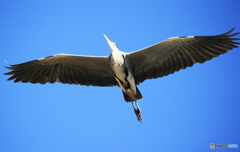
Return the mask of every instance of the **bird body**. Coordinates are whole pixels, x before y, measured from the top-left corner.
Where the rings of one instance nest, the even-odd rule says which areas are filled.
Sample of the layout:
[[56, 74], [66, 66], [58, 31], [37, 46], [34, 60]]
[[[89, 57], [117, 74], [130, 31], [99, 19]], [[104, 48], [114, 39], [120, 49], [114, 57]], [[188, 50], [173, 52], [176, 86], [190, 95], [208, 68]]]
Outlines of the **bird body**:
[[[132, 68], [131, 63], [128, 59], [128, 57], [126, 53], [121, 51], [117, 48], [114, 49], [114, 44], [116, 44], [112, 42], [104, 35], [109, 44], [110, 48], [112, 48], [113, 46], [112, 52], [109, 57], [109, 59], [110, 65], [114, 73], [116, 81], [117, 81], [120, 88], [122, 88], [123, 93], [125, 101], [128, 102], [130, 102], [131, 101], [135, 112], [139, 121], [142, 121], [142, 118], [141, 111], [138, 105], [136, 100], [139, 100], [143, 98], [139, 90], [137, 91], [137, 86], [136, 86]], [[135, 107], [132, 101], [135, 101], [137, 108], [137, 110]]]
[[[234, 48], [239, 48], [236, 45], [240, 43], [235, 41], [240, 39], [238, 38], [231, 38], [240, 33], [230, 34], [235, 29], [233, 29], [223, 34], [211, 36], [209, 36], [174, 37], [148, 47], [130, 53], [126, 53], [119, 50], [114, 42], [112, 42], [104, 35], [108, 43], [111, 50], [111, 55], [102, 57], [90, 56], [85, 56], [62, 54], [56, 55], [27, 62], [21, 64], [11, 65], [6, 69], [13, 70], [4, 75], [13, 75], [7, 80], [14, 80], [14, 82], [27, 82], [44, 84], [48, 82], [53, 83], [57, 82], [80, 85], [105, 86], [118, 86], [122, 89], [124, 98], [126, 102], [131, 102], [138, 120], [142, 122], [142, 118], [141, 111], [138, 105], [137, 101], [143, 98], [137, 86], [138, 85], [147, 79], [150, 79], [163, 77], [185, 68], [193, 66], [196, 63], [203, 63], [206, 61], [225, 53]], [[135, 109], [134, 100], [137, 107]]]
[[125, 53], [120, 51], [116, 51], [118, 52], [113, 52], [110, 56], [110, 64], [114, 72], [116, 81], [118, 82], [119, 86], [123, 89], [124, 93], [131, 94], [135, 95], [136, 93], [136, 87], [135, 82], [132, 71], [130, 64], [128, 61], [127, 57]]

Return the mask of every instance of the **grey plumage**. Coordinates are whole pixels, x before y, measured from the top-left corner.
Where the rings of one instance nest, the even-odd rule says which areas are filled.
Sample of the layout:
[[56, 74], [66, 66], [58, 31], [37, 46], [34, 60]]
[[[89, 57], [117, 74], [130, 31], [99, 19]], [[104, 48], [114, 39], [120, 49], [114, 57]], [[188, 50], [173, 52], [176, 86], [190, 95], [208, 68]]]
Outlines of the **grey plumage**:
[[193, 66], [194, 63], [203, 63], [206, 61], [225, 53], [230, 50], [234, 48], [239, 48], [234, 44], [240, 44], [240, 43], [234, 41], [240, 38], [230, 38], [240, 33], [230, 34], [235, 28], [223, 34], [214, 36], [200, 36], [190, 37], [170, 38], [164, 41], [146, 48], [128, 54], [129, 58], [132, 62], [136, 84], [143, 82], [144, 80], [166, 76], [182, 69]]
[[108, 57], [94, 57], [71, 55], [63, 54], [59, 54], [45, 58], [39, 59], [16, 65], [9, 65], [12, 67], [6, 67], [8, 70], [14, 70], [8, 73], [5, 73], [5, 75], [14, 75], [7, 80], [16, 80], [13, 82], [24, 82], [37, 83], [44, 84], [48, 82], [51, 83], [59, 82], [71, 84], [77, 84], [89, 86], [118, 86], [117, 82], [114, 78], [114, 74], [110, 67]]
[[[142, 121], [141, 111], [137, 104], [136, 100], [142, 99], [142, 96], [136, 85], [144, 81], [144, 80], [166, 76], [182, 69], [193, 66], [196, 63], [203, 63], [206, 61], [225, 53], [234, 48], [239, 48], [236, 45], [240, 43], [235, 41], [240, 39], [238, 38], [231, 38], [240, 33], [230, 34], [234, 29], [221, 35], [211, 36], [178, 37], [168, 39], [164, 41], [131, 53], [127, 53], [119, 51], [115, 43], [112, 42], [104, 35], [107, 40], [112, 52], [109, 56], [101, 57], [60, 54], [20, 64], [12, 65], [6, 68], [13, 71], [4, 74], [7, 75], [14, 75], [7, 80], [14, 80], [14, 82], [25, 82], [45, 84], [46, 82], [53, 83], [58, 82], [72, 84], [99, 86], [118, 86], [122, 88], [125, 101], [132, 102], [134, 108], [134, 112], [135, 112], [139, 121]], [[137, 110], [134, 105], [133, 101], [135, 101], [137, 106]]]

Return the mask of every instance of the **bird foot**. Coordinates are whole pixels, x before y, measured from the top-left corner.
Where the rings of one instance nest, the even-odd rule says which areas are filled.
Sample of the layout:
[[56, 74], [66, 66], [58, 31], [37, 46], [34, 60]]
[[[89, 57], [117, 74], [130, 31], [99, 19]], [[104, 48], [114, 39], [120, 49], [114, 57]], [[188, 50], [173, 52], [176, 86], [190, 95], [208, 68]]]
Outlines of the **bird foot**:
[[137, 108], [136, 110], [134, 103], [132, 101], [132, 105], [134, 109], [134, 111], [137, 117], [138, 121], [140, 121], [142, 124], [142, 120], [143, 120], [140, 108], [137, 103], [135, 99], [135, 101]]
[[137, 109], [134, 108], [134, 111], [137, 117], [138, 121], [140, 121], [142, 123], [143, 118], [142, 117], [141, 110], [139, 108]]

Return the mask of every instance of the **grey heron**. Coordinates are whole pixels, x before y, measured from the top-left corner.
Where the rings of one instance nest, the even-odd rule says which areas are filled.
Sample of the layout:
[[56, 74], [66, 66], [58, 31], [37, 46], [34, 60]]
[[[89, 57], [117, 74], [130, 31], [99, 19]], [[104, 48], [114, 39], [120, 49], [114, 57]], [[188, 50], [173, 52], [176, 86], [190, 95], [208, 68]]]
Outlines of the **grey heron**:
[[231, 38], [240, 33], [230, 34], [235, 28], [223, 34], [211, 36], [173, 37], [156, 44], [130, 53], [126, 53], [119, 50], [115, 43], [110, 41], [104, 34], [112, 53], [108, 56], [99, 57], [95, 56], [85, 56], [62, 54], [55, 55], [27, 62], [21, 64], [11, 65], [6, 69], [13, 70], [4, 75], [13, 75], [7, 80], [14, 80], [14, 82], [23, 82], [38, 83], [42, 84], [60, 82], [64, 84], [86, 85], [99, 86], [117, 86], [121, 88], [126, 102], [131, 102], [138, 120], [142, 123], [142, 115], [139, 107], [137, 101], [143, 98], [137, 86], [145, 80], [148, 79], [163, 77], [185, 68], [193, 66], [194, 63], [203, 63], [206, 61], [225, 53], [234, 48], [239, 48], [236, 45], [240, 43], [235, 41], [240, 39], [238, 38]]

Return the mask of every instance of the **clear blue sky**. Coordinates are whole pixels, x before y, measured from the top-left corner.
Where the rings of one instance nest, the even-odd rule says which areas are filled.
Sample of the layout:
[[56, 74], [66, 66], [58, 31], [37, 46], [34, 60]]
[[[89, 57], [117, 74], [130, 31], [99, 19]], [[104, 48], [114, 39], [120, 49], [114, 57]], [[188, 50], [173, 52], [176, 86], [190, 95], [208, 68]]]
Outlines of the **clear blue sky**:
[[[203, 64], [197, 64], [190, 68], [185, 69], [163, 78], [148, 80], [138, 86], [144, 98], [138, 102], [141, 108], [143, 117], [143, 123], [138, 122], [131, 104], [125, 102], [120, 88], [114, 87], [91, 87], [62, 84], [58, 83], [45, 85], [25, 83], [15, 83], [6, 80], [10, 77], [2, 74], [9, 71], [2, 66], [7, 66], [5, 59], [11, 64], [16, 64], [61, 53], [84, 55], [106, 56], [112, 52], [102, 34], [106, 34], [111, 41], [115, 42], [120, 50], [127, 52], [135, 51], [174, 36], [211, 35], [221, 34], [235, 27], [235, 32], [240, 32], [240, 1], [236, 0], [166, 1], [76, 1], [56, 1], [23, 1], [14, 1], [0, 1], [0, 48], [1, 52], [0, 61], [0, 149], [4, 152], [20, 152], [87, 151], [112, 151], [121, 152], [136, 151], [140, 152], [151, 151], [192, 151], [196, 152], [211, 151], [209, 143], [224, 144], [240, 144], [240, 94], [240, 72], [240, 49], [235, 49], [229, 52]], [[227, 150], [232, 152], [240, 150], [238, 149]]]

